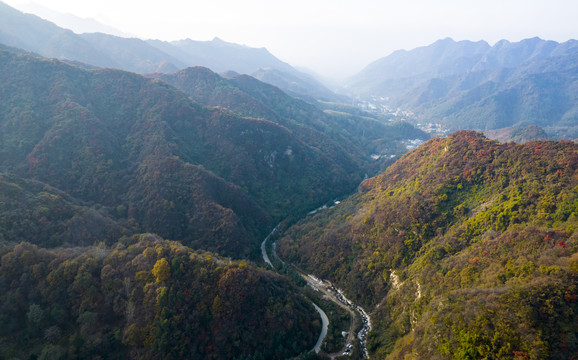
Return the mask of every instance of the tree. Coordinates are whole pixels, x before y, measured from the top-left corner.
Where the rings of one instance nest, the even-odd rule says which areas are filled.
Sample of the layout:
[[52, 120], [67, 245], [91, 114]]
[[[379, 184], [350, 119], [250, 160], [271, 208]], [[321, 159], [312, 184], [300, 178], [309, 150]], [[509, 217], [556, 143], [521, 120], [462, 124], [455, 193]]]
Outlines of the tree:
[[31, 304], [28, 311], [27, 316], [29, 323], [32, 327], [37, 327], [43, 319], [44, 313], [42, 309], [39, 305], [35, 304]]
[[160, 258], [155, 264], [152, 271], [155, 278], [156, 282], [163, 282], [169, 279], [170, 277], [170, 266], [168, 262], [165, 258]]

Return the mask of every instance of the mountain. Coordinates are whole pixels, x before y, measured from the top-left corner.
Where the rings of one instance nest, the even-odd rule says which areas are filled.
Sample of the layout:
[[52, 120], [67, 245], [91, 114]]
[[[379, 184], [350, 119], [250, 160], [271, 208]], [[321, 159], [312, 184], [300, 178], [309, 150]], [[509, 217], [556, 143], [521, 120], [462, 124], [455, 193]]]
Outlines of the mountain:
[[162, 52], [140, 39], [119, 37], [100, 33], [84, 34], [78, 35], [69, 30], [61, 28], [50, 22], [30, 14], [24, 14], [0, 2], [0, 43], [34, 52], [43, 56], [56, 58], [69, 61], [77, 61], [105, 68], [116, 68], [141, 73], [161, 71], [173, 71], [186, 66], [178, 60]]
[[389, 83], [406, 82], [414, 85], [425, 80], [435, 78], [442, 78], [446, 76], [488, 70], [495, 70], [507, 68], [515, 68], [528, 62], [566, 55], [574, 54], [578, 46], [578, 41], [571, 40], [561, 44], [553, 41], [547, 41], [537, 38], [527, 39], [513, 44], [503, 39], [491, 47], [487, 42], [455, 41], [450, 38], [446, 38], [427, 46], [417, 48], [410, 51], [399, 50], [386, 57], [376, 60], [347, 82], [348, 89], [357, 94], [366, 94], [392, 96], [387, 90]]
[[[290, 97], [277, 88], [245, 75], [226, 80], [207, 69], [200, 68], [184, 70], [175, 75], [188, 94], [200, 91], [196, 99], [212, 107], [193, 102], [186, 93], [161, 81], [118, 70], [101, 69], [91, 70], [7, 49], [0, 49], [0, 170], [18, 190], [12, 207], [0, 211], [0, 218], [10, 219], [0, 227], [4, 241], [18, 241], [23, 238], [22, 220], [10, 220], [16, 214], [35, 214], [34, 206], [49, 199], [47, 214], [47, 228], [34, 230], [41, 235], [32, 242], [42, 246], [81, 245], [97, 239], [103, 232], [94, 231], [91, 224], [111, 222], [109, 242], [120, 234], [152, 232], [195, 248], [201, 248], [237, 258], [256, 258], [261, 237], [278, 221], [290, 215], [296, 216], [355, 189], [366, 173], [374, 171], [387, 161], [371, 159], [370, 154], [379, 149], [395, 155], [404, 150], [405, 133], [413, 135], [416, 129], [382, 124], [378, 120], [330, 116], [310, 104]], [[73, 235], [66, 231], [70, 224], [78, 225]]]
[[535, 141], [522, 144], [501, 144], [470, 131], [459, 131], [445, 138], [434, 138], [403, 157], [379, 176], [363, 182], [358, 193], [333, 208], [304, 219], [288, 230], [277, 246], [281, 257], [322, 278], [328, 279], [369, 311], [373, 328], [369, 335], [368, 346], [372, 357], [390, 359], [409, 357], [449, 359], [478, 358], [570, 358], [578, 356], [578, 347], [573, 339], [578, 329], [578, 237], [578, 185], [576, 173], [578, 162], [578, 144], [568, 141]]
[[496, 140], [500, 142], [507, 142], [512, 141], [518, 143], [523, 143], [531, 141], [544, 140], [549, 140], [548, 136], [543, 129], [537, 126], [530, 125], [525, 127], [513, 127], [494, 130], [489, 130], [484, 132], [484, 136], [490, 139]]
[[[231, 74], [226, 79], [205, 68], [196, 67], [185, 69], [173, 74], [156, 74], [152, 75], [184, 91], [194, 100], [206, 105], [226, 108], [244, 116], [266, 119], [289, 129], [294, 136], [304, 142], [331, 155], [350, 174], [360, 171], [360, 165], [365, 173], [376, 173], [375, 167], [382, 166], [383, 162], [371, 160], [372, 155], [395, 155], [406, 152], [406, 143], [408, 139], [427, 139], [428, 135], [407, 124], [385, 121], [357, 109], [330, 103], [313, 105], [305, 101], [291, 97], [276, 87], [257, 80], [247, 75]], [[324, 105], [326, 110], [320, 110]]]
[[80, 248], [47, 250], [25, 243], [0, 250], [0, 321], [0, 352], [3, 358], [36, 358], [43, 359], [100, 357], [109, 359], [134, 358], [142, 359], [175, 358], [218, 359], [249, 358], [289, 358], [312, 350], [320, 331], [320, 321], [311, 303], [285, 278], [243, 262], [232, 262], [201, 251], [196, 251], [175, 242], [169, 242], [151, 234], [144, 234], [123, 238], [111, 248], [102, 245]]
[[383, 104], [394, 108], [399, 107], [415, 112], [417, 122], [437, 123], [449, 130], [467, 129], [490, 130], [514, 126], [536, 125], [543, 127], [550, 136], [557, 138], [578, 137], [576, 125], [576, 84], [578, 73], [576, 58], [578, 54], [578, 41], [572, 40], [561, 43], [534, 38], [515, 43], [501, 41], [491, 47], [483, 42], [474, 43], [466, 41], [455, 42], [450, 39], [441, 40], [429, 46], [409, 51], [400, 51], [373, 63], [349, 82], [347, 89], [358, 96], [387, 99]]
[[[578, 79], [578, 68], [576, 64], [578, 52], [574, 54], [532, 62], [513, 71], [505, 69], [485, 74], [487, 79], [477, 82], [471, 80], [480, 74], [461, 77], [434, 79], [413, 90], [406, 98], [408, 106], [416, 109], [425, 118], [434, 119], [450, 129], [466, 128], [486, 130], [512, 126], [521, 126], [534, 125], [543, 127], [547, 133], [556, 138], [578, 137], [577, 128], [576, 86]], [[436, 89], [446, 89], [447, 93], [436, 94]]]
[[170, 56], [145, 42], [139, 39], [133, 38], [125, 38], [99, 33], [86, 33], [79, 36], [90, 44], [96, 49], [101, 52], [107, 54], [120, 64], [120, 68], [124, 70], [140, 73], [166, 72], [169, 73], [174, 72], [186, 66], [187, 63]]
[[14, 9], [0, 1], [0, 43], [30, 51], [49, 57], [79, 61], [103, 67], [120, 67], [120, 65], [106, 54], [100, 52], [72, 31], [61, 28], [52, 23], [30, 14], [25, 14]]
[[100, 242], [113, 243], [120, 237], [135, 231], [134, 224], [130, 224], [125, 220], [119, 219], [118, 212], [127, 211], [122, 206], [117, 209], [97, 208], [86, 202], [81, 201], [47, 184], [38, 181], [25, 179], [9, 174], [1, 174], [0, 179], [0, 201], [3, 205], [0, 214], [0, 246], [7, 246], [23, 242], [32, 242], [50, 248], [66, 245], [71, 246], [87, 246]]
[[[347, 89], [358, 94], [371, 93], [377, 95], [386, 90], [389, 85], [388, 81], [404, 79], [413, 84], [420, 80], [468, 71], [483, 58], [483, 54], [489, 50], [490, 46], [484, 41], [476, 42], [466, 41], [456, 42], [449, 38], [437, 41], [429, 46], [417, 48], [411, 51], [399, 50], [384, 58], [379, 59], [370, 64], [359, 73], [349, 80], [346, 85]], [[390, 92], [378, 95], [391, 96]]]
[[[203, 158], [203, 151], [208, 151], [207, 165], [220, 164], [213, 137], [203, 130], [217, 131], [220, 122], [228, 123], [237, 117], [205, 109], [187, 100], [185, 95], [163, 83], [147, 80], [136, 74], [110, 70], [88, 71], [56, 61], [1, 51], [2, 76], [0, 114], [2, 131], [0, 167], [4, 173], [44, 183], [96, 208], [103, 206], [113, 210], [114, 218], [132, 223], [137, 229], [158, 233], [172, 239], [180, 239], [185, 243], [240, 256], [250, 251], [259, 231], [255, 221], [267, 224], [267, 218], [239, 187], [212, 173], [194, 159]], [[178, 148], [178, 142], [187, 144], [187, 148]], [[81, 241], [81, 236], [69, 244]]]
[[33, 2], [20, 4], [18, 6], [19, 10], [25, 13], [33, 14], [41, 18], [54, 23], [60, 27], [71, 30], [77, 34], [88, 33], [103, 33], [123, 37], [130, 37], [125, 33], [113, 27], [104, 24], [93, 18], [83, 18], [67, 13], [62, 13], [48, 8]]
[[[33, 15], [23, 13], [0, 2], [0, 43], [34, 52], [47, 57], [52, 57], [64, 60], [81, 62], [104, 68], [116, 68], [143, 74], [158, 72], [171, 73], [186, 67], [201, 66], [210, 68], [216, 72], [234, 71], [245, 74], [255, 73], [265, 81], [277, 86], [284, 90], [313, 102], [317, 99], [332, 100], [342, 99], [312, 77], [295, 69], [288, 64], [278, 59], [264, 48], [253, 48], [224, 41], [218, 38], [208, 41], [195, 41], [190, 39], [168, 42], [157, 40], [145, 40], [115, 36], [103, 33], [84, 33], [79, 35]], [[270, 71], [275, 75], [267, 75]]]
[[301, 72], [285, 72], [281, 70], [273, 68], [262, 68], [250, 74], [250, 75], [266, 83], [274, 85], [278, 87], [290, 95], [296, 97], [301, 98], [309, 102], [314, 103], [318, 100], [336, 102], [347, 102], [347, 97], [338, 95], [331, 91], [312, 76]]
[[197, 41], [189, 39], [174, 41], [169, 43], [156, 40], [148, 43], [169, 53], [171, 52], [170, 48], [176, 48], [178, 52], [174, 52], [174, 56], [183, 60], [187, 60], [187, 64], [207, 67], [216, 72], [222, 72], [230, 70], [245, 74], [249, 74], [256, 71], [261, 68], [274, 68], [286, 71], [295, 71], [290, 65], [281, 61], [275, 57], [266, 48], [253, 48], [224, 41], [215, 37], [212, 41]]
[[[288, 133], [284, 136], [278, 136], [274, 148], [261, 154], [267, 168], [247, 170], [248, 178], [241, 180], [250, 193], [269, 193], [259, 201], [271, 209], [272, 214], [279, 216], [287, 211], [294, 212], [300, 208], [314, 207], [312, 200], [320, 195], [327, 201], [329, 193], [320, 189], [327, 185], [344, 193], [355, 187], [355, 183], [361, 181], [364, 172], [370, 168], [369, 155], [361, 147], [345, 137], [343, 128], [329, 119], [324, 113], [312, 105], [290, 97], [276, 87], [263, 83], [247, 75], [240, 75], [234, 78], [226, 79], [205, 68], [187, 68], [174, 74], [157, 75], [164, 81], [184, 91], [194, 100], [205, 105], [225, 108], [243, 116], [258, 119], [277, 126]], [[265, 180], [272, 176], [276, 179], [273, 184], [278, 190], [263, 191], [270, 186], [255, 178], [260, 173], [269, 174], [273, 171], [278, 175], [264, 175]], [[380, 136], [384, 139], [391, 138], [387, 127], [383, 126]], [[280, 189], [293, 199], [289, 202], [286, 196], [280, 197], [272, 194]], [[282, 148], [283, 138], [288, 136], [294, 139]], [[296, 180], [292, 174], [300, 174], [305, 177]], [[310, 178], [311, 182], [304, 187], [303, 179]], [[244, 133], [250, 134], [250, 129], [241, 130]]]
[[[361, 175], [348, 173], [327, 154], [295, 140], [287, 129], [268, 121], [241, 117], [228, 111], [205, 108], [189, 100], [185, 94], [157, 80], [149, 80], [135, 74], [111, 70], [88, 71], [53, 60], [40, 59], [29, 55], [0, 51], [2, 75], [0, 114], [2, 132], [0, 146], [2, 172], [47, 184], [83, 202], [111, 208], [124, 208], [114, 216], [132, 223], [140, 230], [158, 233], [168, 238], [181, 240], [185, 243], [239, 257], [257, 251], [261, 231], [272, 225], [268, 213], [281, 216], [302, 206], [306, 209], [354, 187]], [[297, 181], [285, 174], [303, 174]], [[249, 196], [247, 186], [256, 191]]]
[[344, 99], [331, 91], [311, 76], [297, 70], [290, 65], [279, 60], [264, 48], [257, 49], [224, 41], [215, 37], [212, 41], [195, 41], [190, 39], [168, 42], [164, 42], [157, 40], [148, 40], [148, 43], [185, 63], [189, 66], [199, 66], [209, 68], [213, 71], [219, 73], [231, 71], [241, 74], [248, 74], [262, 81], [276, 86], [291, 95], [303, 98], [311, 102], [318, 100], [331, 100]]
[[[367, 161], [360, 149], [350, 154], [342, 145], [316, 128], [344, 131], [336, 123], [328, 124], [323, 111], [244, 74], [230, 81], [230, 89], [244, 89], [245, 98], [261, 102], [260, 111], [272, 113], [271, 120], [240, 115], [222, 107], [208, 107], [191, 100], [189, 95], [165, 82], [125, 71], [74, 65], [0, 45], [0, 288], [0, 355], [12, 358], [102, 357], [107, 358], [291, 358], [310, 351], [320, 332], [321, 321], [310, 302], [286, 278], [233, 259], [256, 259], [261, 239], [282, 218], [296, 216], [355, 189], [363, 175]], [[299, 137], [281, 122], [296, 128], [306, 119]], [[226, 81], [205, 68], [203, 74]], [[198, 249], [210, 250], [230, 258], [226, 259]], [[314, 111], [320, 118], [308, 118]]]

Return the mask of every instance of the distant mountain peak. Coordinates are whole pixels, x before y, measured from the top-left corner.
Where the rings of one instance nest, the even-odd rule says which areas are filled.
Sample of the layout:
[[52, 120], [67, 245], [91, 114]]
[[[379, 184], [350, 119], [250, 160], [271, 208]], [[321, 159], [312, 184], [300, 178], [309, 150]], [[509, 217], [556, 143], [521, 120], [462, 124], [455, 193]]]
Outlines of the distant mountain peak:
[[[170, 42], [158, 40], [143, 40], [112, 35], [104, 29], [84, 33], [80, 35], [60, 27], [35, 15], [25, 14], [0, 1], [0, 43], [38, 53], [39, 55], [89, 64], [93, 66], [120, 69], [143, 74], [158, 73], [173, 73], [181, 69], [192, 66], [204, 66], [216, 72], [234, 71], [238, 73], [251, 74], [263, 68], [274, 69], [278, 71], [271, 83], [287, 91], [316, 99], [336, 98], [336, 95], [316, 81], [276, 57], [263, 47], [259, 48], [228, 42], [216, 36], [210, 41], [196, 41], [189, 38]], [[299, 78], [298, 87], [294, 86], [295, 78]], [[293, 81], [287, 81], [284, 77], [292, 77]], [[292, 87], [282, 87], [285, 83]], [[280, 77], [279, 72], [286, 74]]]
[[128, 37], [132, 36], [112, 26], [105, 24], [97, 19], [81, 17], [68, 13], [63, 13], [49, 8], [35, 2], [30, 2], [18, 5], [18, 10], [35, 15], [45, 20], [52, 22], [61, 27], [71, 30], [77, 34], [88, 33], [103, 33], [121, 37]]
[[542, 126], [547, 134], [553, 138], [576, 136], [576, 105], [574, 99], [576, 95], [576, 74], [575, 67], [578, 48], [576, 40], [570, 40], [564, 43], [534, 37], [516, 42], [501, 40], [491, 46], [485, 41], [464, 41], [454, 42], [449, 38], [439, 40], [430, 45], [403, 52], [398, 52], [375, 61], [346, 83], [346, 92], [366, 99], [381, 98], [388, 100], [383, 105], [393, 109], [399, 108], [413, 112], [417, 122], [425, 119], [429, 122], [439, 124], [449, 130], [454, 130], [466, 128], [484, 130], [497, 129], [515, 126], [535, 125]]
[[221, 73], [220, 75], [225, 78], [232, 78], [236, 77], [240, 75], [239, 73], [231, 70]]
[[511, 42], [505, 39], [502, 39], [495, 43], [494, 48], [501, 48], [505, 46], [507, 46], [511, 44]]
[[537, 36], [534, 37], [525, 39], [524, 39], [519, 42], [524, 43], [534, 43], [546, 41]]
[[449, 43], [456, 43], [456, 42], [453, 38], [449, 37], [447, 37], [442, 39], [441, 39], [434, 42], [434, 44]]

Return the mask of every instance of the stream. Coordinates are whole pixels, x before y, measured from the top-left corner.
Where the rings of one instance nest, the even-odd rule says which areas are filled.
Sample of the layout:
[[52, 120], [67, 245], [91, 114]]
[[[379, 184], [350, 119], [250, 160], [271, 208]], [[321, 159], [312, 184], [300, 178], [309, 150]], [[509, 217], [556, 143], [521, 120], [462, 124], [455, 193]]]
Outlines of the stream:
[[[361, 306], [355, 304], [346, 298], [342, 290], [336, 287], [328, 281], [320, 279], [313, 275], [304, 273], [295, 266], [291, 265], [301, 276], [308, 284], [316, 290], [321, 291], [332, 301], [338, 305], [347, 309], [353, 316], [358, 315], [362, 323], [362, 328], [357, 334], [361, 350], [363, 357], [369, 359], [369, 355], [366, 346], [368, 333], [371, 329], [371, 321], [369, 316]], [[312, 302], [313, 305], [320, 315], [322, 319], [322, 330], [319, 338], [313, 350], [318, 353], [328, 330], [329, 320], [322, 309]], [[266, 244], [272, 235], [276, 232], [280, 225], [279, 223], [264, 240], [261, 244], [261, 250], [264, 262], [270, 266], [274, 270], [276, 269], [270, 260], [267, 251]], [[273, 258], [277, 259], [283, 263], [276, 253], [276, 243], [272, 243]], [[341, 351], [338, 353], [329, 356], [332, 357], [341, 355]], [[351, 335], [347, 342], [351, 344]]]

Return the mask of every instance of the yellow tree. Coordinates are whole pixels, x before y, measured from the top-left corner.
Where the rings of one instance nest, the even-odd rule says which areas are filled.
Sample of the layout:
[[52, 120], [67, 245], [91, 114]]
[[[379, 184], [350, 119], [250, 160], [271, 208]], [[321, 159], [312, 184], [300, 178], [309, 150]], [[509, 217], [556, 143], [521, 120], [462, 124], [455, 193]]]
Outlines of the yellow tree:
[[170, 277], [170, 266], [168, 262], [165, 258], [160, 258], [155, 264], [152, 271], [153, 275], [155, 276], [156, 282], [163, 282], [169, 279]]

